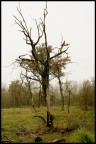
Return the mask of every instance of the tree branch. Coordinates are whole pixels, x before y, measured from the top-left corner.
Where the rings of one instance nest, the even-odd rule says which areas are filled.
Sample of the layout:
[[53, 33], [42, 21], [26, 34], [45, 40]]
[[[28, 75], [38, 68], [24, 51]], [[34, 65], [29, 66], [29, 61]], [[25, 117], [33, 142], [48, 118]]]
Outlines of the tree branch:
[[41, 116], [35, 116], [32, 118], [37, 117], [38, 117], [42, 119], [44, 123], [46, 123], [45, 119]]
[[58, 53], [51, 57], [50, 56], [50, 60], [62, 54], [62, 53], [66, 53], [66, 51], [67, 51], [69, 47], [67, 49]]

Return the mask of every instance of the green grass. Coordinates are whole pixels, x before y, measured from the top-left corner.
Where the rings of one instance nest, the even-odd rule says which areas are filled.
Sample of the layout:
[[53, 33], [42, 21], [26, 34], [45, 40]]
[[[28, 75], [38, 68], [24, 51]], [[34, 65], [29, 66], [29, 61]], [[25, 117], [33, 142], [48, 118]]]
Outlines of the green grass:
[[81, 142], [82, 140], [82, 139], [86, 141], [83, 136], [87, 137], [87, 140], [94, 142], [95, 142], [94, 134], [95, 132], [95, 114], [93, 110], [92, 110], [85, 112], [80, 109], [75, 107], [71, 107], [70, 109], [70, 113], [68, 114], [67, 108], [66, 106], [64, 111], [61, 111], [61, 107], [57, 107], [56, 106], [52, 107], [52, 112], [54, 117], [53, 121], [54, 123], [54, 127], [60, 129], [66, 128], [75, 128], [75, 130], [67, 133], [63, 133], [63, 135], [60, 131], [56, 131], [54, 132], [50, 130], [45, 133], [42, 132], [46, 129], [46, 126], [40, 118], [33, 118], [34, 114], [36, 117], [36, 115], [43, 116], [45, 119], [46, 121], [46, 107], [36, 108], [36, 113], [30, 108], [19, 108], [13, 109], [15, 108], [3, 109], [1, 111], [1, 131], [2, 139], [5, 140], [7, 135], [7, 138], [16, 142], [28, 142], [26, 143], [34, 142], [34, 137], [29, 133], [25, 135], [23, 133], [18, 135], [15, 133], [21, 130], [21, 127], [23, 127], [41, 137], [44, 142], [50, 142], [56, 139], [60, 139], [63, 138], [68, 142], [74, 143], [75, 142], [80, 142], [79, 136], [80, 137], [81, 135]]
[[70, 141], [68, 142], [72, 142], [71, 141], [75, 143], [94, 143], [95, 141], [95, 136], [94, 132], [87, 131], [86, 129], [82, 128], [83, 129], [79, 129], [74, 133], [70, 136]]

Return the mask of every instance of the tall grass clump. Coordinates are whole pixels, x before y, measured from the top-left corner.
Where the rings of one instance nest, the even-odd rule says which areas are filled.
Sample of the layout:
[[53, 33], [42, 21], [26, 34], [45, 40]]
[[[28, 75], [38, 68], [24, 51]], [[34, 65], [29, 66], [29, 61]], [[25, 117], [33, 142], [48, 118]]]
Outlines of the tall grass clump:
[[95, 138], [94, 134], [84, 129], [79, 129], [76, 133], [75, 132], [72, 140], [71, 138], [72, 142], [77, 143], [94, 143], [95, 142]]

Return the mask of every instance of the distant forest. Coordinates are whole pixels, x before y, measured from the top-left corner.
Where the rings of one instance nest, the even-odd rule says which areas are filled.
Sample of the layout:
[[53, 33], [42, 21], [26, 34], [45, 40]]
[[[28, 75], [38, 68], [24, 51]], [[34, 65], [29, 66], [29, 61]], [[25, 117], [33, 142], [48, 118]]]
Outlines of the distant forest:
[[[10, 87], [2, 86], [1, 91], [1, 107], [4, 108], [9, 108], [14, 107], [12, 108], [25, 107], [36, 107], [45, 106], [45, 100], [42, 94], [41, 88], [38, 84], [30, 82], [30, 90], [28, 83], [21, 83], [23, 82], [19, 80], [15, 80], [14, 82], [13, 80], [9, 86]], [[91, 80], [87, 80], [82, 82], [83, 83], [78, 84], [78, 83], [73, 81], [69, 82], [70, 90], [70, 96], [69, 98], [69, 93], [67, 89], [66, 84], [63, 84], [62, 87], [62, 93], [64, 97], [64, 106], [67, 105], [75, 106], [79, 107], [84, 110], [87, 110], [94, 107], [95, 95], [95, 81], [93, 77]], [[59, 83], [56, 87], [50, 86], [51, 104], [51, 106], [55, 105], [61, 105], [61, 110], [62, 108], [62, 99], [60, 91], [60, 88]]]

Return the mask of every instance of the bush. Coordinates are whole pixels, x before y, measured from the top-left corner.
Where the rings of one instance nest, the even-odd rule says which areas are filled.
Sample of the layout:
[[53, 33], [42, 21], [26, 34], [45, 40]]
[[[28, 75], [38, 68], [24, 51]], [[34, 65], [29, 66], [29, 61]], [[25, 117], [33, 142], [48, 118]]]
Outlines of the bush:
[[82, 129], [80, 130], [79, 130], [76, 132], [74, 137], [73, 138], [72, 142], [81, 143], [93, 143], [94, 141], [94, 136], [91, 132], [84, 130], [86, 129]]
[[75, 129], [79, 127], [78, 118], [75, 114], [73, 115], [74, 114], [70, 114], [69, 116], [68, 114], [67, 121], [67, 128], [71, 129]]

